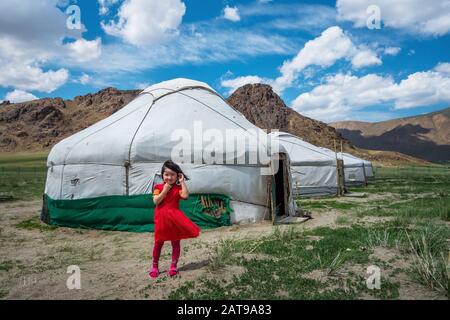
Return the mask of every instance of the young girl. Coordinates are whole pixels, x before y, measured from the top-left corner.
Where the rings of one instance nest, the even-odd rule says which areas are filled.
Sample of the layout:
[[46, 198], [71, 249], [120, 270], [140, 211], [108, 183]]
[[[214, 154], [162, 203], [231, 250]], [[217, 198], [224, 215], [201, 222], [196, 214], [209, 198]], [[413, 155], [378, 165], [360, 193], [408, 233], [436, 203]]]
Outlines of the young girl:
[[200, 228], [191, 221], [179, 208], [179, 199], [188, 199], [189, 195], [185, 180], [188, 180], [179, 166], [170, 160], [168, 160], [163, 165], [161, 173], [164, 183], [155, 185], [153, 193], [153, 200], [156, 206], [154, 213], [154, 223], [155, 227], [154, 234], [153, 263], [149, 275], [152, 279], [158, 277], [159, 273], [158, 264], [161, 251], [164, 241], [170, 240], [172, 244], [172, 262], [169, 271], [169, 276], [175, 276], [177, 273], [177, 264], [180, 254], [180, 239], [193, 238], [199, 236]]

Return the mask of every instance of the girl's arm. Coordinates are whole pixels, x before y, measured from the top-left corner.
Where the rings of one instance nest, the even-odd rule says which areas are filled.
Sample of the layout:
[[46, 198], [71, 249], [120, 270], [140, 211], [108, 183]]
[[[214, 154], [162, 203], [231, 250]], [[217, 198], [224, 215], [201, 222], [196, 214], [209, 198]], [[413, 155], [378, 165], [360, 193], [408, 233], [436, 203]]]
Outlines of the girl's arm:
[[159, 205], [163, 200], [171, 188], [172, 186], [166, 183], [166, 185], [165, 183], [163, 189], [160, 193], [159, 190], [160, 189], [155, 189], [155, 191], [153, 193], [153, 200], [155, 204], [155, 205]]
[[181, 184], [180, 196], [183, 200], [187, 200], [189, 197], [189, 191], [185, 182], [184, 177], [181, 173], [179, 176], [180, 186]]

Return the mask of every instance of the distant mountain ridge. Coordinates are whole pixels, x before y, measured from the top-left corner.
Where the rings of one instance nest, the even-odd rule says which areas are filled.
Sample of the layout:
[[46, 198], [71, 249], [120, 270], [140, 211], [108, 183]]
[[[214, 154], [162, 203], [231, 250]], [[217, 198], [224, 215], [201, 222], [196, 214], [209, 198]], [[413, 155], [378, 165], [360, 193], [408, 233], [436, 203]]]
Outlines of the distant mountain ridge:
[[337, 129], [342, 135], [356, 146], [364, 149], [395, 151], [432, 162], [441, 163], [450, 162], [450, 107], [442, 110], [433, 112], [427, 114], [396, 119], [373, 123], [356, 121], [346, 121], [331, 123], [330, 125]]
[[48, 149], [57, 142], [103, 119], [112, 114], [134, 98], [142, 90], [120, 90], [109, 87], [92, 94], [77, 96], [72, 100], [65, 100], [61, 98], [44, 98], [22, 103], [10, 103], [6, 101], [0, 104], [0, 152], [38, 151]]
[[[120, 109], [138, 95], [141, 90], [120, 90], [109, 87], [94, 93], [77, 96], [73, 100], [58, 98], [44, 98], [22, 103], [10, 103], [6, 101], [0, 104], [0, 152], [26, 152], [49, 151], [54, 144], [67, 137], [107, 117]], [[228, 102], [254, 124], [264, 129], [277, 129], [294, 134], [313, 144], [334, 149], [334, 145], [339, 151], [341, 140], [344, 151], [381, 164], [394, 165], [402, 163], [418, 163], [417, 159], [393, 152], [366, 151], [355, 147], [334, 128], [322, 122], [301, 115], [294, 110], [286, 106], [282, 99], [274, 92], [269, 85], [246, 85], [238, 89], [228, 98]]]
[[337, 131], [336, 129], [320, 121], [303, 116], [291, 108], [287, 107], [283, 101], [273, 90], [269, 85], [261, 84], [246, 84], [235, 91], [227, 100], [232, 106], [243, 114], [250, 122], [263, 129], [276, 129], [290, 133], [299, 137], [317, 146], [340, 150], [341, 141], [344, 151], [379, 164], [388, 165], [395, 165], [403, 163], [426, 163], [426, 162], [397, 152], [383, 151], [369, 151], [357, 148]]

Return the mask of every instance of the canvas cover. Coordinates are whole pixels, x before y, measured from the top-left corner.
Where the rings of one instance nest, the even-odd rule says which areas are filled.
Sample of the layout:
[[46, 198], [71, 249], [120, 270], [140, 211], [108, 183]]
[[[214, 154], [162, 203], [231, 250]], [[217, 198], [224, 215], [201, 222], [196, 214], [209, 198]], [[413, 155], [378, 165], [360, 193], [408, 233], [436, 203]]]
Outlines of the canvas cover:
[[289, 155], [291, 168], [292, 182], [295, 193], [304, 196], [313, 196], [336, 195], [338, 191], [337, 171], [336, 164], [336, 158], [325, 152], [319, 148], [309, 143], [294, 135], [283, 132], [273, 132], [269, 134], [275, 136], [279, 139], [279, 143], [285, 148]]
[[320, 147], [321, 151], [322, 150], [331, 156], [334, 156], [344, 161], [344, 180], [346, 186], [353, 186], [364, 185], [366, 182], [366, 178], [364, 169], [364, 165], [362, 161], [354, 158], [354, 156], [350, 157], [343, 153], [338, 152], [337, 154], [331, 150], [326, 148]]
[[345, 156], [350, 157], [362, 162], [364, 166], [365, 174], [367, 178], [370, 178], [374, 176], [372, 163], [369, 161], [355, 156], [351, 154], [345, 153], [342, 154]]
[[[89, 215], [85, 202], [74, 200], [90, 199], [88, 208], [93, 210], [105, 205], [104, 200], [114, 196], [118, 214], [114, 223], [121, 224], [125, 217], [133, 216], [133, 205], [125, 206], [121, 201], [133, 204], [134, 197], [147, 200], [150, 206], [142, 208], [142, 203], [137, 201], [136, 206], [144, 210], [139, 221], [132, 221], [136, 225], [151, 225], [144, 230], [152, 229], [151, 195], [152, 188], [159, 176], [163, 162], [172, 158], [174, 150], [187, 141], [190, 145], [189, 154], [180, 154], [186, 161], [179, 162], [182, 169], [191, 178], [187, 183], [191, 194], [216, 194], [228, 197], [230, 206], [229, 221], [233, 223], [258, 221], [266, 217], [270, 206], [268, 199], [270, 175], [261, 175], [261, 169], [268, 168], [269, 164], [255, 164], [248, 160], [257, 158], [260, 153], [273, 155], [280, 150], [270, 150], [269, 144], [249, 138], [259, 134], [268, 137], [263, 131], [252, 124], [240, 113], [235, 110], [209, 86], [203, 82], [187, 79], [174, 79], [150, 86], [144, 90], [132, 101], [112, 115], [61, 141], [52, 148], [47, 161], [48, 171], [45, 192], [47, 203], [52, 204], [49, 211], [49, 223], [53, 222], [51, 209], [71, 207], [66, 213], [58, 212], [58, 217], [67, 214], [66, 222], [81, 215], [73, 215], [79, 205], [79, 212]], [[238, 151], [223, 147], [230, 139], [222, 143], [215, 141], [205, 142], [205, 135], [225, 135], [230, 129], [234, 134], [234, 142]], [[295, 204], [289, 194], [289, 212], [295, 212]], [[224, 160], [211, 164], [211, 158]], [[244, 206], [249, 210], [240, 210]]]

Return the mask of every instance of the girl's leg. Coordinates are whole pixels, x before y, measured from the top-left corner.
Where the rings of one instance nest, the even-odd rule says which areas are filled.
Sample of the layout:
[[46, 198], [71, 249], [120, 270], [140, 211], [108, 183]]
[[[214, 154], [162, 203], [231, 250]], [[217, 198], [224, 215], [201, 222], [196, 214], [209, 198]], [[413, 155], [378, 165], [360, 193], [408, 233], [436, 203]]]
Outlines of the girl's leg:
[[153, 261], [151, 270], [149, 273], [150, 277], [154, 278], [158, 277], [159, 274], [158, 265], [159, 260], [164, 241], [155, 241], [153, 249], [153, 255], [152, 253], [153, 259]]
[[172, 261], [171, 266], [169, 271], [169, 275], [172, 276], [176, 275], [178, 273], [177, 268], [177, 263], [179, 259], [180, 255], [180, 250], [181, 252], [180, 245], [180, 240], [175, 240], [177, 241], [171, 241], [172, 245]]

